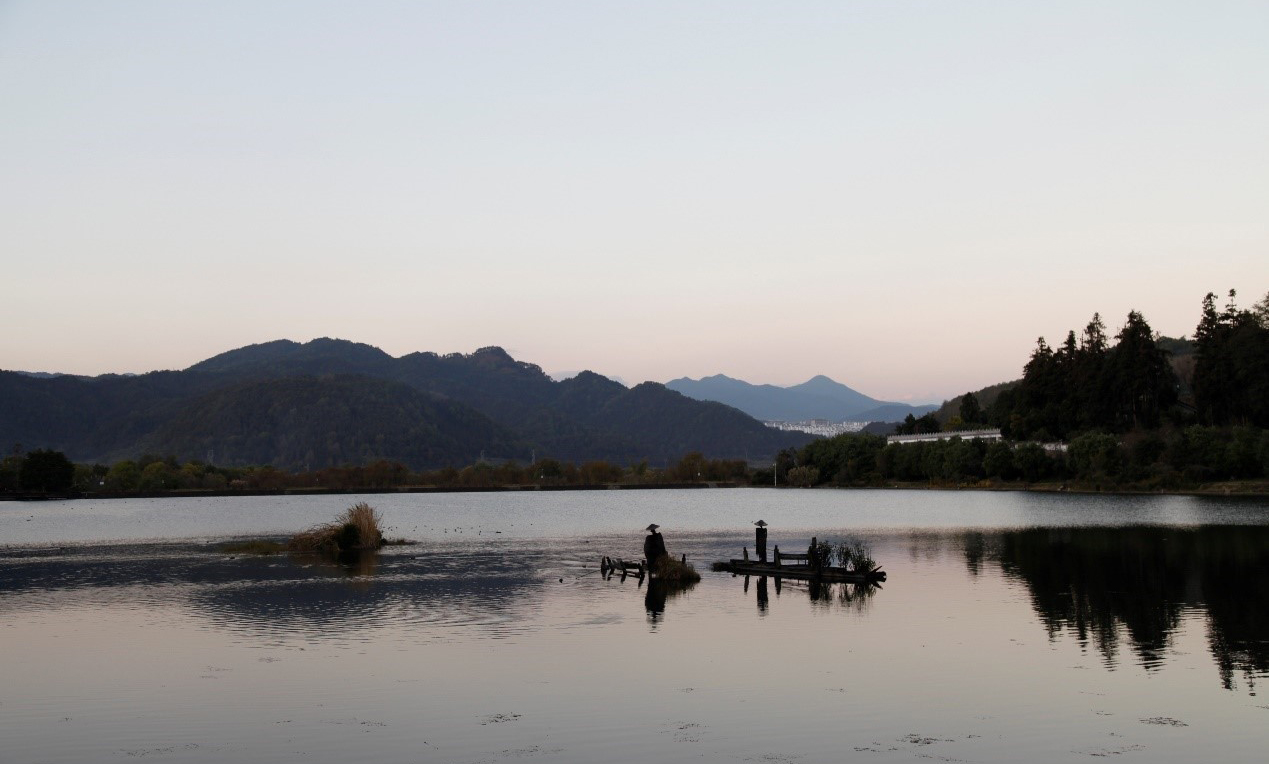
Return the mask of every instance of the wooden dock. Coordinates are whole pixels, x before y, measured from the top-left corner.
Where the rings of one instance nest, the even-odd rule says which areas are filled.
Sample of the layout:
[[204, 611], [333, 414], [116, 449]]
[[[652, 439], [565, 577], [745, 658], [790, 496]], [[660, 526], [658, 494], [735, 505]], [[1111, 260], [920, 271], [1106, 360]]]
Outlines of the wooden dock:
[[[817, 581], [827, 583], [839, 583], [874, 584], [886, 581], [887, 574], [878, 567], [869, 571], [861, 571], [828, 565], [816, 565], [811, 553], [783, 553], [776, 544], [772, 561], [750, 559], [747, 548], [743, 549], [744, 558], [732, 559], [717, 567], [737, 575], [754, 575]], [[816, 548], [816, 539], [812, 539], [811, 549]]]

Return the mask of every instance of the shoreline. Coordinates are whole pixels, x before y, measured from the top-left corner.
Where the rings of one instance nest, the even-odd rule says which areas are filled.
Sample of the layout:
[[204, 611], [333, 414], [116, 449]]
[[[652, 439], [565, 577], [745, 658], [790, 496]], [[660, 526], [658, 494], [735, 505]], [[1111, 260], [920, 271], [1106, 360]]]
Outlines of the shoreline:
[[981, 482], [951, 485], [914, 482], [869, 486], [824, 485], [805, 488], [786, 486], [754, 485], [723, 481], [682, 483], [632, 483], [553, 485], [537, 484], [490, 486], [409, 486], [338, 489], [321, 487], [244, 490], [200, 490], [194, 489], [160, 492], [111, 493], [17, 494], [0, 495], [0, 501], [29, 502], [98, 499], [177, 498], [331, 495], [533, 492], [628, 490], [730, 489], [791, 490], [908, 490], [965, 491], [1127, 495], [1163, 495], [1269, 499], [1269, 481], [1225, 481], [1178, 489], [1136, 489], [1129, 487], [1103, 487], [1066, 483], [1045, 483], [1023, 484]]

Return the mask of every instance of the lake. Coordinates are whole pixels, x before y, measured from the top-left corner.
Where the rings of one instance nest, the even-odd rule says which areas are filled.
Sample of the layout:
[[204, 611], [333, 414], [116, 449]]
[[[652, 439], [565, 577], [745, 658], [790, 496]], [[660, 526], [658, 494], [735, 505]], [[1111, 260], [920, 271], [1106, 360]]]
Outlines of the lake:
[[[723, 489], [160, 499], [0, 504], [0, 760], [7, 762], [508, 762], [1062, 762], [1104, 758], [1148, 762], [1261, 762], [1269, 745], [1269, 700], [1259, 692], [1269, 675], [1269, 502], [1219, 498], [970, 492]], [[865, 540], [890, 577], [880, 588], [739, 577], [708, 570], [710, 562], [739, 556], [760, 517], [770, 523], [770, 543], [803, 552], [811, 537]], [[313, 557], [227, 555], [218, 548], [228, 538], [285, 535], [328, 520], [359, 499], [379, 508], [392, 535], [420, 541], [342, 564]], [[686, 592], [668, 592], [635, 579], [600, 578], [600, 555], [638, 557], [646, 524], [659, 522], [672, 555], [686, 554], [704, 579]]]

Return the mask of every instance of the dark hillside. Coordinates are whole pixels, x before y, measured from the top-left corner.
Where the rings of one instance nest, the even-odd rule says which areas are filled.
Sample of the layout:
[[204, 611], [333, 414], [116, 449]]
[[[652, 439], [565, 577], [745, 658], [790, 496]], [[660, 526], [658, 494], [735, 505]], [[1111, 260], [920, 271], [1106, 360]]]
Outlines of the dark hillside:
[[63, 376], [42, 379], [0, 371], [0, 444], [20, 443], [26, 448], [49, 448], [63, 452], [73, 459], [89, 461], [129, 447], [164, 421], [191, 397], [211, 390], [216, 383], [212, 379], [183, 372], [162, 371], [139, 375], [104, 375], [96, 378]]
[[484, 453], [488, 458], [513, 458], [525, 449], [513, 433], [466, 406], [430, 396], [399, 383], [354, 376], [300, 377], [247, 383], [216, 391], [197, 399], [144, 440], [145, 450], [190, 459], [202, 459], [214, 451], [216, 463], [228, 465], [270, 464], [289, 470], [306, 470], [385, 459], [400, 461], [416, 469], [473, 463]]
[[302, 344], [284, 340], [228, 351], [182, 371], [154, 372], [138, 376], [46, 377], [0, 372], [0, 443], [59, 450], [78, 461], [121, 459], [149, 451], [201, 459], [214, 450], [217, 462], [260, 462], [296, 468], [383, 457], [421, 466], [468, 463], [481, 454], [527, 460], [536, 449], [539, 456], [578, 461], [601, 459], [619, 462], [647, 458], [678, 458], [683, 446], [712, 457], [743, 456], [766, 458], [782, 448], [806, 442], [802, 436], [772, 430], [740, 412], [718, 404], [691, 400], [651, 382], [633, 390], [589, 371], [557, 384], [535, 364], [515, 360], [501, 348], [486, 347], [469, 354], [414, 353], [397, 359], [369, 345], [325, 338]]
[[645, 382], [614, 398], [601, 413], [601, 420], [634, 440], [642, 452], [650, 458], [671, 458], [697, 450], [714, 458], [758, 459], [773, 455], [783, 448], [793, 445], [803, 445], [815, 438], [807, 434], [774, 430], [733, 408], [719, 403], [695, 401], [658, 383]]
[[226, 352], [189, 367], [187, 371], [230, 375], [241, 378], [270, 378], [311, 374], [364, 374], [370, 376], [387, 376], [396, 359], [379, 349], [366, 344], [328, 338], [319, 338], [303, 344], [281, 340], [250, 346]]
[[[1007, 382], [994, 384], [973, 392], [981, 409], [985, 411], [993, 405], [1001, 393], [1015, 387], [1020, 383], [1019, 379]], [[946, 401], [935, 412], [935, 417], [939, 422], [944, 424], [954, 417], [959, 415], [961, 404], [965, 395], [961, 395]]]

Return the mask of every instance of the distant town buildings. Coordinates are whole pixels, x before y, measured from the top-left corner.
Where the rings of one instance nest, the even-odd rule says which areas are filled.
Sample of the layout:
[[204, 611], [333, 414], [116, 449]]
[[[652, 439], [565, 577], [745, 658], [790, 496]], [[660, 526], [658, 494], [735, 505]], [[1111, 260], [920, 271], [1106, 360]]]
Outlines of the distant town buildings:
[[844, 422], [835, 422], [823, 419], [812, 419], [803, 421], [792, 422], [780, 421], [763, 421], [767, 426], [784, 431], [798, 431], [825, 437], [832, 437], [846, 433], [860, 432], [869, 423], [848, 421]]

